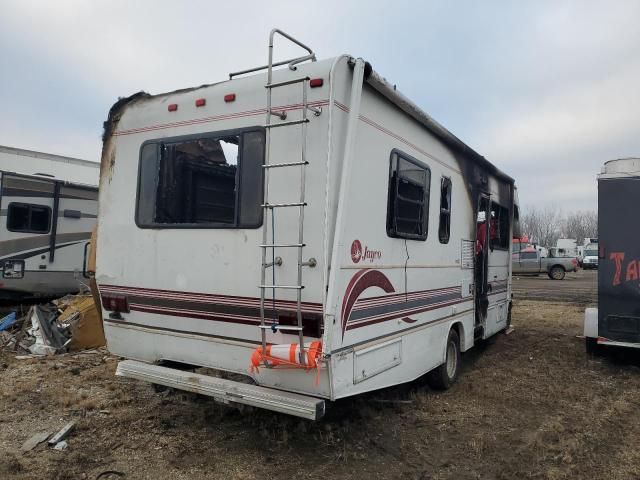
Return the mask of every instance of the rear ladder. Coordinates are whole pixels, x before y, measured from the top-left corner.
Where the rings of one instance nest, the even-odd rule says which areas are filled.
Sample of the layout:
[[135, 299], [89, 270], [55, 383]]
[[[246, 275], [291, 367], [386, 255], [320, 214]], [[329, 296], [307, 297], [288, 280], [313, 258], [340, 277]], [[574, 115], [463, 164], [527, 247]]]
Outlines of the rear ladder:
[[[265, 87], [267, 92], [265, 161], [264, 166], [264, 202], [262, 206], [264, 210], [263, 234], [261, 248], [260, 308], [262, 351], [266, 353], [267, 341], [267, 329], [297, 332], [299, 345], [299, 362], [305, 365], [302, 313], [303, 267], [315, 267], [315, 260], [303, 261], [304, 237], [304, 210], [306, 205], [305, 194], [306, 168], [308, 164], [306, 153], [308, 109], [318, 116], [322, 112], [319, 108], [308, 106], [307, 95], [310, 78], [306, 76], [280, 82], [273, 82], [273, 67], [285, 64], [292, 70], [296, 70], [296, 65], [307, 60], [315, 61], [315, 55], [311, 49], [282, 31], [275, 29], [270, 32], [268, 62], [267, 66], [238, 72], [235, 75], [267, 68], [267, 83]], [[270, 149], [271, 145], [271, 130], [274, 128], [296, 126], [301, 125], [301, 150], [299, 160], [271, 163]], [[282, 203], [269, 203], [269, 182], [270, 170], [275, 168], [298, 168], [300, 172], [300, 187], [297, 201]], [[273, 310], [275, 311], [276, 290], [296, 290], [296, 308], [297, 326], [280, 325], [276, 317], [267, 322], [265, 315], [265, 303], [268, 290], [272, 292]], [[296, 84], [302, 84], [302, 116], [301, 120], [285, 121], [287, 115], [286, 111], [279, 112], [272, 109], [272, 93], [274, 89]], [[275, 243], [275, 212], [282, 208], [298, 208], [298, 236], [297, 243]], [[275, 267], [282, 264], [281, 258], [276, 256], [276, 250], [282, 248], [297, 248], [297, 282], [292, 285], [276, 284]], [[273, 41], [276, 33], [280, 35], [306, 50], [308, 55], [277, 63], [273, 63]], [[272, 269], [271, 283], [267, 284], [267, 272]], [[282, 122], [272, 123], [272, 117], [278, 117]], [[269, 242], [269, 223], [271, 223], [271, 242]], [[271, 250], [271, 261], [268, 261], [267, 254]]]

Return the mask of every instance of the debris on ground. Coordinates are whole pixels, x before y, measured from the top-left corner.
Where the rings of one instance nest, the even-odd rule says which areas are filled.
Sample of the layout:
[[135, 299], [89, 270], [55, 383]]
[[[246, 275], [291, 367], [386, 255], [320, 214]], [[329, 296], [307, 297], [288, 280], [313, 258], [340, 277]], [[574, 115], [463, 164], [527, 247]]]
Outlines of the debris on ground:
[[20, 449], [21, 453], [25, 453], [32, 450], [40, 444], [46, 441], [49, 437], [51, 433], [45, 432], [40, 432], [35, 434], [25, 441], [22, 445]]
[[57, 322], [68, 326], [71, 336], [71, 341], [69, 345], [70, 350], [74, 351], [86, 349], [92, 349], [104, 346], [106, 343], [101, 316], [96, 306], [92, 295], [70, 295], [60, 299], [55, 302], [61, 312]]
[[53, 448], [54, 450], [61, 451], [66, 450], [68, 446], [68, 444], [67, 442], [63, 440], [54, 445]]
[[8, 350], [17, 354], [16, 358], [21, 359], [72, 352], [88, 349], [95, 349], [106, 345], [100, 314], [91, 295], [69, 295], [47, 304], [31, 306], [26, 314], [20, 315], [15, 311], [11, 312], [0, 321], [0, 349]]
[[52, 437], [48, 442], [49, 446], [56, 446], [64, 440], [71, 432], [75, 426], [76, 421], [72, 421], [68, 423]]
[[11, 326], [16, 322], [16, 312], [11, 312], [10, 314], [6, 316], [1, 320], [0, 321], [0, 331], [4, 331], [5, 330]]

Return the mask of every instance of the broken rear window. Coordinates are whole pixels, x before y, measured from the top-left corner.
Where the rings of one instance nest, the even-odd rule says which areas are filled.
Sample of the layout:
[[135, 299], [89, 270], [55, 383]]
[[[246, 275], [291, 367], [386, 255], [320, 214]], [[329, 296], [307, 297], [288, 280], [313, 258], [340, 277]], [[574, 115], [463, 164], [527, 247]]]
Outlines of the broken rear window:
[[260, 130], [247, 130], [224, 133], [184, 137], [146, 142], [141, 151], [136, 218], [137, 224], [142, 227], [170, 228], [258, 228], [262, 222], [262, 208], [264, 145], [264, 132]]

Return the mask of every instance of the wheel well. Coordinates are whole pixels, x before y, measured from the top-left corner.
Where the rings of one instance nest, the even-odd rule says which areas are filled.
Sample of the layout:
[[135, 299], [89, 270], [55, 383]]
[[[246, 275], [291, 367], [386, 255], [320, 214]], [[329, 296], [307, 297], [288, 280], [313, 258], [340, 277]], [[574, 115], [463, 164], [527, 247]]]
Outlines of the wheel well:
[[460, 349], [461, 351], [465, 351], [467, 349], [465, 343], [464, 327], [462, 323], [460, 322], [456, 322], [451, 326], [451, 330], [455, 330], [458, 335], [459, 339], [459, 343]]
[[566, 271], [565, 267], [563, 265], [559, 264], [555, 264], [551, 266], [550, 271], [554, 268], [558, 267], [560, 268], [564, 271]]

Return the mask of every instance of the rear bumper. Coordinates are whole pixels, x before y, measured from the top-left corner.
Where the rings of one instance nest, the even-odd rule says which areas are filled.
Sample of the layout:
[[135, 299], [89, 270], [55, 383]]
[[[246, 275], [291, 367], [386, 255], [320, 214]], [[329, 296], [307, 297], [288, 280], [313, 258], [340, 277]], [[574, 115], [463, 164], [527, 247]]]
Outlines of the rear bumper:
[[598, 345], [612, 346], [619, 347], [632, 348], [636, 348], [640, 349], [640, 343], [625, 342], [609, 340], [609, 339], [602, 337], [598, 337], [597, 340]]
[[292, 393], [254, 385], [246, 384], [225, 379], [193, 373], [132, 360], [126, 360], [119, 363], [116, 371], [116, 375], [135, 379], [213, 397], [217, 401], [228, 404], [241, 404], [270, 410], [312, 420], [321, 419], [325, 412], [325, 404], [324, 400], [309, 396]]

